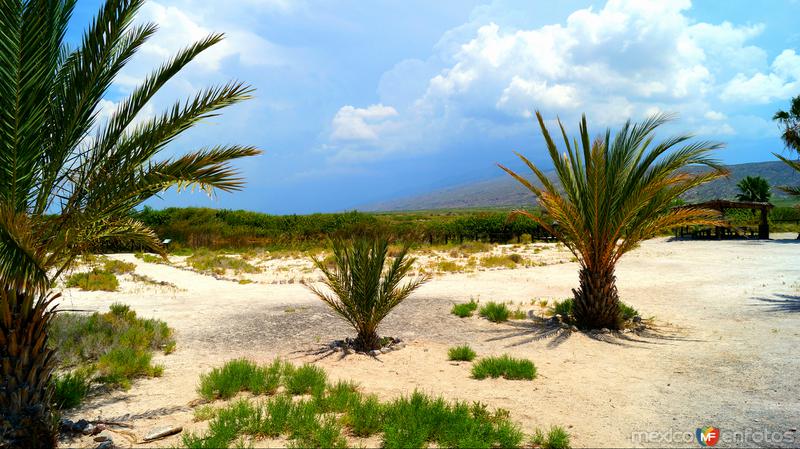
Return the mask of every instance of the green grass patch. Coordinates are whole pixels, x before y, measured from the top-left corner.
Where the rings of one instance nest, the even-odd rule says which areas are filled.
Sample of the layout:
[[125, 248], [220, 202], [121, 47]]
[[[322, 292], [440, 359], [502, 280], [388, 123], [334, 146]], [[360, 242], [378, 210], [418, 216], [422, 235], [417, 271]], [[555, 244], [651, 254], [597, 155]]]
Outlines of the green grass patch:
[[54, 376], [55, 397], [54, 404], [59, 407], [68, 408], [78, 405], [88, 392], [90, 383], [97, 382], [114, 387], [128, 388], [132, 380], [139, 377], [153, 377], [162, 375], [163, 367], [151, 363], [154, 351], [172, 352], [175, 347], [173, 332], [163, 321], [152, 319], [140, 319], [128, 306], [116, 303], [110, 307], [110, 312], [87, 315], [71, 313], [57, 313], [53, 321], [47, 343], [56, 349], [56, 363], [60, 371], [67, 373]]
[[215, 368], [210, 372], [201, 376], [198, 391], [203, 398], [210, 400], [219, 398], [224, 399], [230, 398], [240, 391], [249, 391], [255, 394], [274, 394], [279, 387], [284, 364], [277, 360], [268, 366], [261, 367], [251, 361], [244, 359], [236, 359], [228, 362], [220, 368]]
[[324, 370], [312, 364], [305, 364], [298, 368], [292, 366], [287, 364], [284, 371], [284, 385], [288, 393], [294, 395], [313, 394], [317, 395], [324, 391], [327, 378]]
[[477, 379], [484, 379], [488, 377], [495, 378], [501, 377], [511, 380], [532, 380], [536, 378], [537, 374], [536, 367], [530, 360], [513, 358], [507, 355], [497, 357], [489, 357], [481, 359], [473, 365], [472, 376]]
[[150, 263], [159, 264], [169, 265], [169, 261], [160, 256], [147, 253], [136, 252], [133, 256], [139, 259], [146, 263]]
[[261, 269], [240, 258], [223, 255], [208, 251], [198, 251], [186, 259], [186, 263], [195, 270], [201, 272], [222, 275], [228, 270], [232, 270], [236, 273], [260, 273]]
[[503, 410], [489, 411], [485, 405], [477, 403], [450, 402], [418, 392], [384, 403], [380, 402], [375, 395], [361, 395], [350, 382], [328, 384], [318, 398], [296, 401], [286, 391], [259, 401], [241, 399], [219, 409], [203, 408], [202, 412], [196, 412], [200, 420], [209, 419], [208, 429], [199, 433], [186, 433], [183, 437], [183, 445], [190, 448], [228, 447], [239, 444], [246, 438], [288, 438], [288, 447], [347, 447], [346, 435], [361, 437], [380, 435], [381, 445], [386, 448], [439, 446], [437, 447], [521, 447], [526, 437], [510, 419], [508, 412]]
[[91, 372], [88, 370], [76, 370], [76, 371], [54, 376], [52, 381], [54, 390], [52, 402], [55, 407], [59, 409], [69, 409], [80, 405], [89, 392], [91, 384]]
[[495, 322], [503, 322], [509, 320], [510, 312], [508, 308], [504, 303], [489, 302], [480, 308], [479, 314], [490, 321]]
[[67, 288], [72, 288], [76, 287], [86, 291], [116, 291], [119, 285], [116, 274], [96, 268], [89, 272], [83, 272], [71, 274], [67, 279], [66, 284]]
[[477, 309], [478, 305], [475, 301], [471, 299], [470, 302], [466, 303], [454, 304], [451, 310], [451, 313], [459, 317], [463, 318], [472, 316], [473, 312]]
[[531, 439], [532, 446], [544, 449], [566, 449], [570, 448], [570, 439], [569, 435], [563, 427], [559, 426], [552, 426], [546, 433], [540, 429], [537, 429]]
[[464, 267], [457, 263], [452, 261], [439, 261], [435, 266], [436, 270], [442, 272], [457, 272], [462, 271]]
[[517, 309], [511, 312], [509, 318], [513, 320], [522, 320], [527, 318], [527, 314], [522, 310], [518, 307]]
[[452, 361], [472, 361], [476, 356], [475, 352], [469, 345], [466, 344], [462, 345], [449, 348], [448, 353], [448, 359]]
[[[481, 266], [488, 268], [515, 268], [518, 264], [517, 260], [521, 261], [521, 256], [517, 255], [506, 255], [502, 256], [489, 256], [482, 258], [480, 262]], [[518, 257], [511, 257], [516, 256]]]
[[135, 264], [122, 261], [114, 259], [106, 259], [103, 265], [103, 271], [108, 272], [115, 274], [126, 274], [131, 273], [135, 271]]

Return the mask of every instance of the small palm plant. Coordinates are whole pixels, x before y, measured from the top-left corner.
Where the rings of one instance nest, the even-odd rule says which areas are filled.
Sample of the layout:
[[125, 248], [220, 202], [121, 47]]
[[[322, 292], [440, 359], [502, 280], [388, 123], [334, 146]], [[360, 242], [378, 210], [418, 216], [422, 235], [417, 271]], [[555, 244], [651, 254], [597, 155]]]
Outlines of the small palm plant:
[[0, 361], [0, 448], [43, 448], [56, 446], [58, 428], [51, 406], [51, 378], [55, 363], [54, 348], [46, 344], [57, 296], [49, 291], [54, 279], [69, 268], [78, 255], [112, 244], [133, 244], [165, 253], [155, 233], [128, 214], [134, 207], [171, 187], [229, 191], [239, 190], [244, 184], [228, 161], [260, 153], [255, 147], [234, 145], [211, 147], [169, 158], [162, 154], [167, 145], [204, 118], [216, 116], [219, 110], [248, 98], [252, 89], [238, 81], [200, 91], [190, 100], [176, 102], [167, 112], [148, 118], [142, 112], [161, 88], [197, 56], [222, 40], [222, 35], [213, 34], [185, 48], [155, 71], [121, 101], [107, 120], [101, 120], [100, 108], [118, 74], [158, 29], [154, 24], [134, 24], [134, 19], [144, 0], [106, 0], [76, 48], [67, 44], [64, 37], [76, 0], [0, 0]]
[[[696, 224], [721, 224], [718, 212], [700, 208], [672, 208], [673, 202], [691, 188], [725, 175], [724, 171], [708, 154], [722, 145], [706, 142], [685, 144], [692, 136], [686, 135], [672, 137], [653, 145], [654, 135], [657, 128], [668, 120], [669, 116], [657, 115], [637, 124], [626, 123], [612, 139], [610, 129], [603, 136], [591, 141], [585, 115], [581, 120], [579, 140], [571, 142], [559, 120], [566, 151], [562, 156], [538, 112], [537, 118], [560, 183], [560, 188], [525, 157], [519, 154], [520, 159], [532, 170], [542, 187], [538, 187], [524, 177], [501, 165], [503, 169], [536, 195], [540, 206], [548, 212], [549, 219], [523, 211], [515, 212], [530, 217], [567, 246], [580, 262], [579, 288], [574, 291], [573, 319], [578, 327], [586, 329], [608, 328], [617, 329], [623, 325], [614, 271], [618, 260], [642, 241], [672, 227]], [[692, 175], [683, 170], [689, 163], [710, 166], [710, 171]]]
[[407, 257], [409, 247], [405, 246], [391, 262], [387, 264], [388, 240], [383, 238], [360, 238], [350, 242], [343, 240], [335, 240], [333, 244], [333, 266], [329, 268], [327, 261], [314, 258], [313, 263], [323, 272], [325, 279], [322, 283], [329, 289], [330, 293], [312, 285], [307, 287], [327, 304], [341, 317], [351, 324], [357, 332], [355, 343], [356, 348], [362, 350], [380, 349], [381, 344], [377, 329], [383, 319], [398, 305], [427, 280], [426, 276], [419, 276], [402, 285], [402, 281], [409, 273], [415, 259]]
[[758, 202], [768, 202], [771, 196], [770, 186], [767, 180], [760, 176], [746, 176], [736, 185], [740, 192], [740, 193], [736, 195], [737, 200], [741, 201]]

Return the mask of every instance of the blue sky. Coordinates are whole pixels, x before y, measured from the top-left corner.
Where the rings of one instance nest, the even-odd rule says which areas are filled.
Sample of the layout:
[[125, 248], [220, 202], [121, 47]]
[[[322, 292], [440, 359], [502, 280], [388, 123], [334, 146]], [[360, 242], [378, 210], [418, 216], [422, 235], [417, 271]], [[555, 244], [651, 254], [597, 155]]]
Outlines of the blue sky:
[[[204, 87], [238, 78], [256, 87], [255, 99], [231, 108], [173, 143], [166, 154], [224, 143], [254, 144], [266, 153], [238, 164], [249, 183], [244, 191], [211, 199], [200, 193], [168, 193], [148, 204], [157, 207], [180, 205], [247, 209], [273, 213], [303, 213], [351, 209], [366, 203], [423, 192], [436, 188], [501, 175], [495, 162], [514, 164], [513, 150], [520, 151], [544, 167], [549, 166], [530, 112], [538, 109], [548, 118], [561, 117], [570, 130], [584, 111], [594, 132], [661, 110], [680, 114], [667, 132], [694, 132], [700, 138], [726, 142], [718, 158], [729, 163], [772, 160], [771, 152], [783, 149], [770, 116], [800, 92], [800, 35], [795, 24], [798, 1], [625, 0], [597, 1], [436, 0], [367, 1], [299, 0], [149, 0], [137, 20], [158, 22], [160, 30], [122, 73], [103, 105], [102, 117], [112, 114], [116, 103], [152, 69], [178, 49], [211, 32], [225, 32], [228, 39], [199, 58], [155, 98], [142, 119]], [[69, 38], [76, 41], [101, 1], [79, 0]]]

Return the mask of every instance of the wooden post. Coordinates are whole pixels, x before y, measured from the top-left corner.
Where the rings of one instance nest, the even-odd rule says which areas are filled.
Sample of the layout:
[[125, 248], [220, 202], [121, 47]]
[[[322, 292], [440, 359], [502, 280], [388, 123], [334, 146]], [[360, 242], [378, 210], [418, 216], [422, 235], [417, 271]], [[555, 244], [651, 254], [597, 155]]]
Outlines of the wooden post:
[[769, 239], [769, 235], [768, 212], [768, 208], [763, 206], [759, 209], [761, 209], [761, 214], [759, 228], [758, 239]]

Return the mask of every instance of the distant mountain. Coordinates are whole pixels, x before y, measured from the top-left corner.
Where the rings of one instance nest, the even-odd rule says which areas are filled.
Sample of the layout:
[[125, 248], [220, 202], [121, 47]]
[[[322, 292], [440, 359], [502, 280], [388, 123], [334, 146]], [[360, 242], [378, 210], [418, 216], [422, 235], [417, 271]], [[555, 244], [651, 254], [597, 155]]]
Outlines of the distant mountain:
[[[376, 211], [387, 211], [480, 208], [508, 208], [532, 205], [533, 195], [508, 175], [493, 179], [465, 184], [436, 190], [425, 194], [370, 204], [358, 209]], [[693, 202], [719, 198], [724, 199], [734, 199], [738, 191], [736, 184], [746, 176], [763, 176], [773, 187], [773, 199], [786, 198], [786, 195], [775, 186], [800, 184], [800, 175], [780, 161], [763, 162], [729, 165], [730, 176], [701, 186], [687, 193], [684, 199], [688, 202]], [[550, 171], [549, 176], [553, 178], [554, 173]]]

